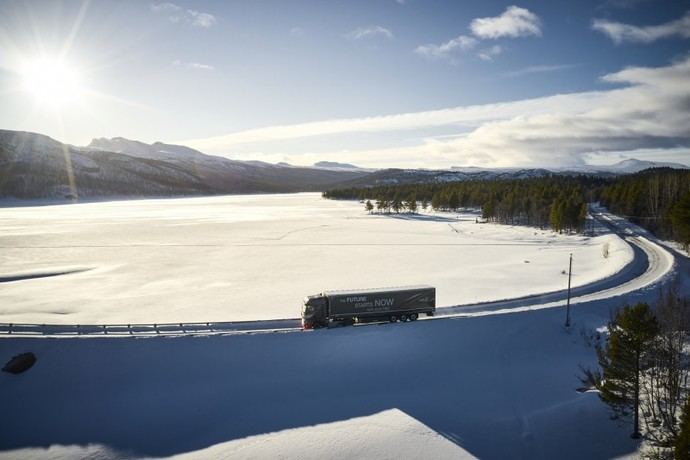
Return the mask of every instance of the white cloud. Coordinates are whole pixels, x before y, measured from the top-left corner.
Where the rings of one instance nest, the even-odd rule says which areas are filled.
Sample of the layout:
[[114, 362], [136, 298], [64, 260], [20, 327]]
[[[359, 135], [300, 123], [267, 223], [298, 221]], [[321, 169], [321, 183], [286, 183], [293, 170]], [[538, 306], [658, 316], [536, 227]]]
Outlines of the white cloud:
[[[565, 94], [511, 102], [451, 108], [442, 110], [363, 118], [330, 120], [249, 130], [216, 137], [181, 142], [204, 151], [227, 154], [241, 146], [245, 148], [253, 143], [276, 142], [274, 151], [260, 150], [264, 155], [279, 154], [284, 140], [359, 133], [428, 132], [435, 127], [455, 128], [458, 136], [434, 138], [426, 134], [416, 146], [402, 141], [388, 148], [376, 148], [354, 151], [334, 151], [304, 152], [322, 159], [337, 155], [339, 161], [357, 162], [367, 166], [397, 166], [442, 167], [473, 164], [491, 166], [565, 166], [582, 164], [592, 153], [633, 151], [643, 149], [660, 152], [670, 148], [680, 149], [690, 147], [690, 96], [687, 90], [690, 85], [690, 57], [667, 66], [656, 68], [633, 67], [602, 77], [603, 81], [627, 86], [600, 91]], [[409, 135], [400, 134], [399, 138], [407, 140]]]
[[[431, 59], [448, 58], [452, 59], [453, 52], [466, 51], [475, 48], [481, 39], [494, 39], [502, 37], [517, 37], [531, 35], [541, 35], [540, 20], [535, 14], [526, 9], [515, 6], [510, 6], [498, 17], [476, 18], [470, 23], [470, 28], [475, 37], [462, 35], [440, 45], [432, 44], [419, 45], [415, 50], [416, 53]], [[502, 53], [503, 49], [498, 44], [478, 51], [477, 56], [484, 61], [491, 61], [496, 56]]]
[[684, 16], [679, 19], [658, 25], [650, 26], [637, 26], [601, 19], [594, 19], [592, 23], [592, 28], [606, 35], [617, 44], [627, 42], [650, 43], [663, 38], [675, 37], [690, 38], [690, 12], [687, 12]]
[[180, 60], [175, 60], [171, 63], [176, 66], [180, 66], [193, 69], [206, 70], [214, 70], [215, 68], [214, 66], [206, 64], [195, 62], [183, 62]]
[[531, 74], [538, 73], [554, 72], [568, 69], [578, 66], [575, 64], [555, 64], [553, 65], [540, 65], [530, 66], [520, 69], [508, 72], [507, 71], [504, 75], [508, 77], [518, 77]]
[[477, 18], [472, 21], [470, 25], [470, 29], [474, 35], [483, 39], [494, 39], [502, 37], [519, 37], [532, 35], [537, 36], [541, 36], [541, 21], [537, 15], [524, 8], [516, 6], [510, 6], [500, 15], [495, 17]]
[[216, 23], [216, 19], [214, 15], [207, 13], [189, 9], [186, 10], [178, 5], [168, 2], [151, 4], [151, 10], [155, 13], [166, 17], [171, 23], [186, 23], [196, 27], [208, 28], [212, 26]]
[[162, 2], [164, 3], [152, 4], [150, 8], [156, 13], [166, 13], [171, 14], [180, 12], [182, 9], [181, 7], [175, 4], [167, 2]]
[[454, 51], [465, 51], [474, 48], [478, 41], [472, 37], [461, 35], [440, 45], [429, 44], [418, 46], [415, 50], [416, 53], [429, 58], [436, 59], [449, 57]]
[[389, 39], [393, 39], [393, 33], [388, 29], [379, 25], [364, 27], [360, 27], [346, 34], [346, 37], [353, 40], [358, 40], [368, 38], [383, 37]]
[[191, 25], [206, 28], [208, 28], [215, 24], [216, 18], [212, 14], [200, 12], [193, 10], [187, 10], [187, 14], [191, 17]]
[[494, 57], [502, 53], [502, 47], [498, 45], [494, 45], [491, 47], [480, 50], [477, 54], [479, 58], [485, 61], [493, 61]]

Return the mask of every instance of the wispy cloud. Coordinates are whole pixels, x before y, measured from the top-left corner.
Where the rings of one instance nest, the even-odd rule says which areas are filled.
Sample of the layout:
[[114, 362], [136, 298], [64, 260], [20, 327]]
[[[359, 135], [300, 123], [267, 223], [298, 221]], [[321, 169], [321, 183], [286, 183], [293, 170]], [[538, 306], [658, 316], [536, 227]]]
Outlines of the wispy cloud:
[[387, 39], [392, 39], [393, 35], [392, 31], [382, 26], [378, 25], [373, 25], [375, 26], [360, 27], [346, 34], [346, 37], [353, 40], [357, 40], [369, 38], [383, 37]]
[[449, 57], [454, 51], [465, 51], [474, 48], [478, 42], [475, 38], [463, 35], [457, 37], [439, 45], [433, 44], [420, 45], [415, 50], [416, 53], [429, 58], [436, 59]]
[[572, 68], [577, 66], [577, 64], [554, 64], [552, 65], [540, 65], [530, 66], [516, 70], [504, 73], [504, 75], [508, 77], [518, 77], [531, 74], [538, 73], [542, 73], [555, 72]]
[[472, 21], [470, 25], [470, 29], [474, 35], [483, 39], [494, 39], [502, 37], [520, 37], [533, 35], [536, 36], [541, 36], [541, 22], [538, 16], [527, 9], [516, 6], [509, 6], [501, 15], [493, 17], [477, 18]]
[[196, 27], [207, 28], [213, 26], [216, 22], [215, 16], [211, 14], [190, 9], [185, 9], [176, 4], [168, 2], [161, 3], [156, 3], [151, 5], [151, 10], [155, 13], [166, 17], [171, 23], [185, 23]]
[[205, 70], [214, 70], [215, 68], [214, 66], [207, 64], [200, 63], [196, 62], [184, 62], [180, 60], [174, 60], [172, 63], [173, 65], [178, 66], [194, 69]]
[[594, 19], [592, 23], [592, 29], [605, 34], [616, 44], [620, 44], [624, 42], [650, 43], [660, 39], [672, 37], [690, 38], [690, 11], [680, 18], [663, 24], [650, 26], [638, 26], [601, 19]]
[[490, 47], [481, 50], [476, 54], [479, 58], [485, 61], [493, 61], [494, 57], [500, 55], [504, 49], [499, 45], [494, 45]]
[[241, 145], [277, 141], [278, 149], [284, 140], [350, 133], [380, 133], [410, 130], [418, 131], [435, 127], [455, 128], [459, 136], [433, 139], [429, 134], [420, 145], [353, 151], [321, 152], [316, 156], [338, 155], [341, 161], [357, 162], [372, 166], [414, 165], [443, 167], [455, 164], [472, 164], [492, 166], [541, 165], [575, 165], [583, 163], [591, 153], [632, 151], [638, 149], [653, 149], [686, 148], [690, 146], [690, 107], [687, 102], [687, 89], [690, 84], [690, 57], [682, 61], [660, 68], [633, 67], [602, 77], [603, 81], [627, 86], [600, 91], [566, 94], [504, 103], [459, 107], [441, 110], [364, 118], [330, 120], [292, 125], [276, 126], [238, 132], [212, 138], [191, 140], [182, 143], [210, 152], [227, 153]]

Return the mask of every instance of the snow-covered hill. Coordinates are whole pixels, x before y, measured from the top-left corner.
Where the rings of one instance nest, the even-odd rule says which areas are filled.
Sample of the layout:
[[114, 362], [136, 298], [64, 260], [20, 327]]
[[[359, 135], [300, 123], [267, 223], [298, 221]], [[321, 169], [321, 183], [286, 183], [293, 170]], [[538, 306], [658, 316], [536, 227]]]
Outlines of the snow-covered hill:
[[322, 190], [337, 183], [367, 175], [364, 171], [327, 170], [318, 168], [286, 167], [264, 163], [236, 161], [221, 157], [207, 155], [187, 147], [160, 143], [147, 144], [122, 138], [96, 139], [87, 147], [76, 147], [64, 144], [41, 134], [0, 130], [0, 197], [31, 198], [59, 198], [123, 196], [127, 197], [197, 195], [313, 191]]
[[686, 165], [678, 163], [664, 162], [657, 162], [642, 160], [631, 158], [632, 159], [627, 159], [611, 165], [605, 166], [590, 167], [594, 170], [613, 172], [619, 174], [630, 174], [642, 171], [643, 170], [653, 168], [660, 168], [664, 167], [676, 169], [688, 169], [690, 168]]

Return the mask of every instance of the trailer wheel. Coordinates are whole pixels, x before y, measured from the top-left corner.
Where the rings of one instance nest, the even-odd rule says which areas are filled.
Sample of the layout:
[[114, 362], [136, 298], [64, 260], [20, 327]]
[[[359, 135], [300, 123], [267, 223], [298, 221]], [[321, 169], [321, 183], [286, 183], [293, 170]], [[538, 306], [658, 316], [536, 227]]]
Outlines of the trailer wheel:
[[418, 316], [417, 313], [412, 313], [411, 315], [410, 313], [409, 319], [410, 321], [414, 321], [417, 320]]
[[400, 317], [401, 322], [405, 322], [408, 321], [408, 316], [404, 314]]
[[389, 320], [392, 324], [393, 323], [397, 322], [397, 316], [393, 315], [392, 314], [389, 318]]

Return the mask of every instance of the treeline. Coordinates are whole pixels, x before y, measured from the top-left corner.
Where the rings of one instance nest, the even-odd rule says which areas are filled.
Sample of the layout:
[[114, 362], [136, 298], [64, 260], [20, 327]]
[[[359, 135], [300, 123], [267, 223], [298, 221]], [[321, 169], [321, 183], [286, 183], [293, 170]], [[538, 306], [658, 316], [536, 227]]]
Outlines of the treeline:
[[657, 168], [648, 170], [632, 175], [621, 177], [603, 187], [599, 194], [600, 201], [612, 212], [625, 217], [649, 230], [661, 238], [670, 239], [680, 242], [687, 248], [690, 243], [690, 171], [665, 168]]
[[586, 203], [595, 197], [591, 193], [606, 184], [604, 179], [587, 176], [552, 176], [539, 178], [423, 184], [391, 185], [362, 188], [350, 188], [331, 190], [322, 193], [325, 198], [338, 199], [357, 199], [377, 203], [368, 210], [375, 210], [379, 212], [415, 212], [420, 202], [422, 209], [429, 205], [435, 210], [454, 211], [461, 208], [481, 208], [483, 217], [489, 221], [513, 225], [528, 225], [544, 228], [549, 226], [558, 231], [581, 231], [584, 227], [587, 209]]
[[420, 202], [423, 209], [429, 205], [435, 210], [456, 210], [462, 208], [479, 208], [487, 220], [505, 224], [537, 226], [543, 228], [549, 226], [558, 231], [582, 231], [585, 222], [587, 202], [600, 202], [612, 212], [625, 217], [662, 238], [675, 240], [690, 248], [690, 171], [667, 168], [654, 168], [634, 174], [612, 178], [604, 178], [584, 175], [576, 176], [559, 176], [506, 180], [483, 180], [462, 182], [392, 185], [336, 189], [323, 192], [324, 198], [369, 200], [375, 202], [370, 209], [380, 212], [415, 212]]

